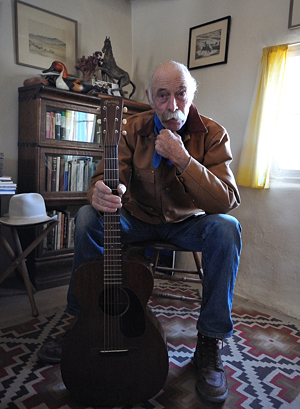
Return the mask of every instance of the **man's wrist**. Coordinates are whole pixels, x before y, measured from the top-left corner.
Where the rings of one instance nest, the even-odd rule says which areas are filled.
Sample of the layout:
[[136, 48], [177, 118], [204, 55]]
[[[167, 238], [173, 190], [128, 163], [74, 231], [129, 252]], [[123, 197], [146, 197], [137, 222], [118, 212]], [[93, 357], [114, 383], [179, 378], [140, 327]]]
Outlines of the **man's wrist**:
[[187, 162], [181, 166], [176, 165], [178, 166], [176, 166], [177, 170], [177, 174], [181, 174], [185, 171], [189, 164], [191, 159], [191, 156], [189, 156]]

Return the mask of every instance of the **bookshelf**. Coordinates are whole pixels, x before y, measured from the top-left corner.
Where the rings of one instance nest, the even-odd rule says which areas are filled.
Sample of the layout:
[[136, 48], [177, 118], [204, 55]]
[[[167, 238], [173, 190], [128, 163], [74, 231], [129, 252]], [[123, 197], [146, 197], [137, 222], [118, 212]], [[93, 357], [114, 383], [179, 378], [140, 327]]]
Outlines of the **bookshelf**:
[[[98, 97], [63, 90], [39, 84], [19, 88], [18, 169], [18, 193], [33, 192], [40, 193], [44, 198], [47, 210], [50, 215], [56, 214], [59, 220], [57, 228], [37, 248], [28, 258], [27, 263], [30, 277], [38, 290], [67, 284], [70, 278], [73, 254], [73, 240], [74, 218], [80, 206], [87, 203], [86, 192], [89, 186], [91, 177], [102, 158], [103, 148], [101, 135], [100, 106], [101, 98], [111, 98], [106, 95]], [[125, 99], [124, 104], [127, 108], [127, 113], [122, 115], [125, 118], [136, 113], [150, 109], [149, 105]], [[25, 244], [31, 240], [33, 235], [39, 233], [32, 229], [20, 231], [21, 241]]]

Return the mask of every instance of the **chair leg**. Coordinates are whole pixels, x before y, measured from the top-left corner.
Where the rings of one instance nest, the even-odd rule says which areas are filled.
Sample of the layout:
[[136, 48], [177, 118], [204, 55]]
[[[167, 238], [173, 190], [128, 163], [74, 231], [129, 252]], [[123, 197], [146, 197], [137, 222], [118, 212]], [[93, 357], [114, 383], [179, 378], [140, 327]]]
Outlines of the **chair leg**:
[[178, 295], [165, 293], [161, 292], [153, 291], [152, 294], [152, 296], [159, 298], [171, 299], [173, 300], [186, 301], [199, 302], [201, 301], [200, 297], [199, 299], [192, 297], [180, 296]]
[[[154, 252], [151, 265], [152, 273], [154, 278], [162, 279], [166, 280], [198, 283], [200, 284], [202, 283], [203, 275], [201, 260], [201, 258], [198, 252], [193, 252], [194, 259], [199, 277], [200, 278], [195, 278], [176, 275], [176, 272], [185, 273], [189, 273], [189, 270], [177, 269], [174, 265], [174, 251], [173, 254], [173, 261], [172, 268], [168, 267], [158, 267], [158, 263], [160, 251], [159, 249], [154, 249]], [[201, 298], [190, 297], [180, 296], [163, 292], [153, 291], [152, 295], [158, 298], [163, 298], [176, 300], [185, 301], [201, 302]], [[164, 274], [163, 271], [170, 272], [173, 274]], [[157, 270], [162, 272], [160, 274]]]
[[203, 277], [203, 273], [202, 264], [201, 258], [198, 252], [193, 252], [193, 255], [194, 259], [199, 275], [199, 276], [202, 281]]
[[152, 262], [153, 268], [152, 266], [153, 270], [153, 274], [155, 272], [158, 265], [159, 256], [160, 252], [160, 250], [156, 249], [154, 249], [153, 252]]

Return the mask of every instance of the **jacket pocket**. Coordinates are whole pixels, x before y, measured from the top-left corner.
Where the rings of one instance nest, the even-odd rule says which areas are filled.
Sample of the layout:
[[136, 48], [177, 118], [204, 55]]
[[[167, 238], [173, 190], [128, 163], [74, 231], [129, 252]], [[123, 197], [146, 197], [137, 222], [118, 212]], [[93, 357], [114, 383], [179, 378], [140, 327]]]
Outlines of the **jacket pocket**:
[[136, 200], [146, 205], [147, 206], [152, 207], [155, 200], [155, 175], [153, 170], [135, 169], [132, 175], [132, 194]]

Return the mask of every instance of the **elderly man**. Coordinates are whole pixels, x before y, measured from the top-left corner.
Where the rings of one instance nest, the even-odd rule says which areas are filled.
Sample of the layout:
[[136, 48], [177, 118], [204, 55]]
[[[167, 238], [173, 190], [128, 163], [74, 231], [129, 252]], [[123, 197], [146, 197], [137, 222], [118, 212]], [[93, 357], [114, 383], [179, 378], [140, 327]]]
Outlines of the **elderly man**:
[[[239, 205], [240, 199], [236, 184], [229, 166], [232, 159], [228, 134], [224, 128], [212, 120], [200, 115], [192, 101], [197, 87], [194, 79], [184, 65], [173, 61], [168, 61], [158, 66], [151, 76], [147, 96], [153, 109], [130, 117], [126, 126], [127, 135], [121, 137], [119, 145], [119, 170], [120, 182], [117, 196], [103, 183], [103, 164], [101, 163], [93, 176], [88, 198], [91, 204], [81, 208], [76, 217], [74, 263], [74, 270], [86, 260], [103, 254], [103, 212], [114, 212], [121, 208], [121, 234], [123, 243], [137, 242], [145, 240], [163, 240], [194, 251], [201, 251], [204, 274], [202, 307], [197, 323], [198, 339], [194, 360], [197, 370], [196, 389], [201, 398], [220, 403], [226, 399], [228, 392], [227, 382], [219, 351], [218, 341], [231, 336], [233, 331], [231, 312], [233, 293], [241, 248], [241, 229], [238, 221], [227, 213]], [[68, 312], [77, 316], [79, 308], [70, 286], [68, 296]]]

